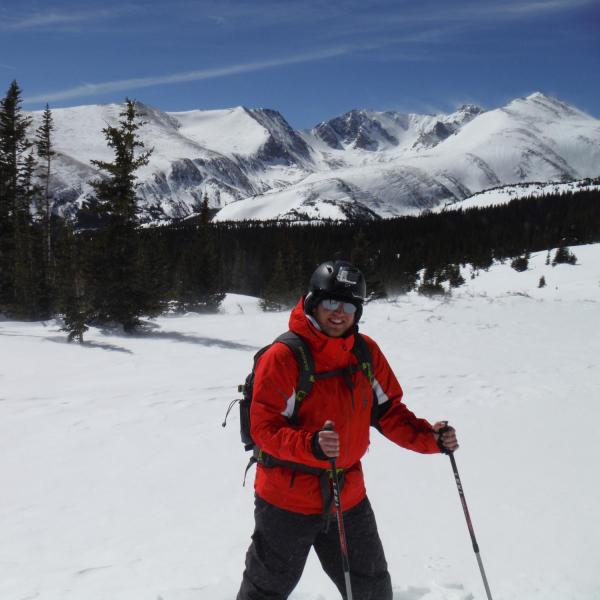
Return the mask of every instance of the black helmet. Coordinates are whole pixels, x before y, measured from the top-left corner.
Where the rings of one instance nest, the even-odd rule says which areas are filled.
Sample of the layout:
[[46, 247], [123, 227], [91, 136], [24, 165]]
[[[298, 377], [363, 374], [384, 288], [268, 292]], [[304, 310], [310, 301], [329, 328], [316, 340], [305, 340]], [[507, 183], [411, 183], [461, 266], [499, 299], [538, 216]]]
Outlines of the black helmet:
[[312, 275], [309, 284], [309, 291], [305, 299], [305, 313], [310, 314], [322, 298], [333, 298], [354, 303], [357, 307], [356, 323], [362, 314], [362, 305], [366, 298], [366, 282], [362, 272], [348, 261], [336, 260], [338, 261], [327, 261], [318, 266]]

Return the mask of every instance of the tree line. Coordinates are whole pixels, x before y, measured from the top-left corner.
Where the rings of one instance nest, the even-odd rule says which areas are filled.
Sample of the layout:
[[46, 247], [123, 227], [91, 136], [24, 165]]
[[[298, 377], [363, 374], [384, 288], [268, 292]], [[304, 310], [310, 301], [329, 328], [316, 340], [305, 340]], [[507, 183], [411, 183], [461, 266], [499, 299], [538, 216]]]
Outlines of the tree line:
[[372, 299], [417, 288], [424, 293], [439, 293], [445, 281], [451, 286], [461, 285], [460, 265], [471, 265], [473, 270], [488, 268], [494, 260], [528, 256], [528, 252], [600, 241], [600, 193], [587, 191], [513, 201], [509, 205], [365, 222], [323, 222], [307, 225], [279, 222], [212, 223], [206, 196], [197, 208], [195, 218], [145, 229], [139, 225], [136, 171], [148, 162], [152, 149], [145, 148], [138, 134], [144, 123], [135, 101], [126, 99], [117, 125], [105, 127], [102, 132], [113, 155], [113, 161], [92, 160], [100, 175], [90, 182], [91, 191], [73, 220], [61, 217], [53, 203], [51, 187], [55, 156], [52, 112], [47, 105], [35, 134], [30, 140], [31, 119], [21, 108], [21, 89], [13, 81], [0, 104], [0, 312], [12, 318], [35, 319], [61, 318], [70, 339], [81, 340], [89, 324], [117, 325], [130, 332], [140, 327], [143, 318], [169, 311], [216, 311], [226, 292], [260, 296], [264, 310], [281, 309], [299, 298], [316, 264], [333, 257], [352, 259], [366, 274]]
[[[600, 191], [579, 191], [517, 200], [506, 205], [355, 223], [351, 222], [321, 222], [309, 225], [280, 222], [244, 222], [211, 224], [204, 234], [210, 241], [213, 273], [212, 279], [218, 282], [219, 289], [262, 297], [267, 307], [287, 306], [298, 298], [317, 264], [330, 257], [349, 258], [365, 272], [372, 298], [406, 292], [425, 284], [421, 291], [439, 291], [444, 281], [453, 286], [460, 285], [460, 267], [470, 265], [473, 272], [489, 268], [495, 260], [503, 261], [538, 251], [600, 241]], [[155, 246], [161, 246], [166, 262], [172, 264], [181, 248], [198, 234], [197, 224], [192, 220], [185, 223], [167, 225], [143, 232]]]

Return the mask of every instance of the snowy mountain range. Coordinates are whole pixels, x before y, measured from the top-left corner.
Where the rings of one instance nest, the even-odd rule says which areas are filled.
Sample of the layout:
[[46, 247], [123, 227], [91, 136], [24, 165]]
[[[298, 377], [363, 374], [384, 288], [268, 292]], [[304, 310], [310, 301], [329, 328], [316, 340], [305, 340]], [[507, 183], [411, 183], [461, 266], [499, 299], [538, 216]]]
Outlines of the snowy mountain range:
[[[600, 121], [570, 105], [538, 92], [491, 111], [469, 104], [450, 114], [426, 115], [356, 110], [322, 123], [309, 130], [295, 130], [277, 110], [239, 108], [166, 113], [140, 103], [145, 124], [140, 133], [146, 146], [154, 149], [149, 164], [138, 172], [141, 215], [144, 222], [188, 217], [206, 193], [211, 207], [219, 210], [216, 220], [264, 219], [387, 218], [430, 210], [466, 199], [482, 191], [500, 186], [533, 182], [563, 182], [600, 176]], [[111, 104], [54, 109], [56, 155], [53, 186], [57, 210], [69, 216], [91, 190], [86, 182], [100, 174], [90, 163], [91, 159], [112, 160], [101, 130], [108, 124], [115, 124], [122, 106]], [[33, 112], [33, 129], [39, 125], [42, 112]]]

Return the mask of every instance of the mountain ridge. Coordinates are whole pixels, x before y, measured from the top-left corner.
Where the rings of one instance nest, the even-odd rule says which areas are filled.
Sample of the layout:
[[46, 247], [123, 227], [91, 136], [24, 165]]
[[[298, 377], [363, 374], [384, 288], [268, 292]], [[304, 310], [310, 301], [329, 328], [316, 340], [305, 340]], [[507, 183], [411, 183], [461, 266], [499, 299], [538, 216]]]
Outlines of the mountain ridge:
[[[355, 109], [305, 130], [295, 130], [280, 112], [266, 108], [237, 107], [205, 111], [166, 112], [139, 102], [140, 113], [146, 124], [140, 130], [141, 140], [153, 151], [149, 164], [138, 171], [141, 222], [189, 217], [204, 196], [208, 196], [210, 208], [219, 209], [217, 220], [255, 218], [303, 220], [327, 214], [342, 218], [383, 218], [412, 214], [462, 200], [491, 187], [537, 181], [566, 181], [600, 176], [600, 121], [559, 99], [537, 92], [489, 111], [475, 105], [463, 105], [452, 113], [434, 115]], [[113, 159], [100, 130], [117, 122], [121, 107], [118, 103], [54, 109], [56, 155], [52, 188], [57, 211], [71, 217], [91, 190], [86, 182], [100, 174], [88, 161]], [[32, 131], [40, 123], [41, 111], [32, 112]]]

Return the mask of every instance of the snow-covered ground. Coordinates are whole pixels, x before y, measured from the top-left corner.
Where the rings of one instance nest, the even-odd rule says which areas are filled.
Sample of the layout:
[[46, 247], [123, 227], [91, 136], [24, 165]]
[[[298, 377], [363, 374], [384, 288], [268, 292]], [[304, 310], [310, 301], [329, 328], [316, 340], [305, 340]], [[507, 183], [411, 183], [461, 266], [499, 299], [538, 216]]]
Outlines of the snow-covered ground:
[[[185, 315], [156, 319], [153, 330], [133, 338], [92, 329], [84, 346], [66, 343], [57, 323], [0, 322], [0, 600], [230, 600], [235, 597], [252, 528], [252, 473], [245, 488], [241, 486], [246, 457], [239, 442], [237, 414], [232, 413], [227, 429], [221, 427], [225, 409], [250, 366], [252, 353], [286, 328], [287, 313], [262, 314], [255, 299], [229, 296], [220, 315]], [[414, 294], [367, 306], [361, 328], [379, 341], [405, 388], [405, 401], [417, 414], [434, 420], [448, 418], [459, 431], [461, 448], [456, 455], [494, 600], [597, 600], [600, 596], [600, 525], [597, 424], [600, 420], [600, 245], [573, 247], [579, 265], [546, 266], [544, 252], [532, 256], [529, 270], [518, 274], [506, 264], [493, 266], [445, 299], [427, 299]], [[399, 449], [374, 431], [371, 449], [364, 461], [369, 494], [375, 509], [395, 588], [395, 600], [483, 600], [485, 596], [447, 457], [422, 456]], [[340, 597], [311, 554], [304, 576], [292, 600], [330, 600]], [[536, 287], [542, 274], [548, 286]]]

